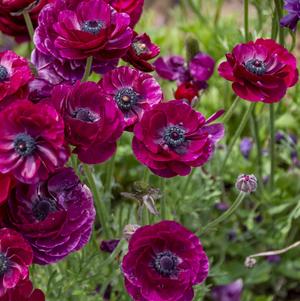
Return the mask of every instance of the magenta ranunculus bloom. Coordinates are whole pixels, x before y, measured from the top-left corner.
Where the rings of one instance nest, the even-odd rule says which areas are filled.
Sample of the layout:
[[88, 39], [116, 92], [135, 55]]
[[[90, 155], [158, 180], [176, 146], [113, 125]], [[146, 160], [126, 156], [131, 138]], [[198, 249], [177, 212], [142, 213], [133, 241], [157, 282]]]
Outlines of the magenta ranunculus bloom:
[[68, 142], [76, 147], [73, 152], [77, 154], [80, 160], [85, 163], [92, 164], [102, 163], [111, 157], [115, 153], [117, 145], [116, 142], [123, 133], [124, 126], [123, 115], [118, 109], [114, 101], [111, 100], [109, 96], [103, 94], [101, 90], [97, 84], [92, 82], [87, 82], [83, 83], [77, 82], [74, 86], [62, 85], [58, 86], [53, 89], [51, 101], [63, 117], [65, 124], [65, 135]]
[[185, 301], [190, 301], [194, 298], [193, 286], [202, 283], [208, 275], [209, 267], [209, 262], [198, 237], [178, 223], [173, 221], [163, 221], [156, 224], [141, 227], [134, 233], [129, 242], [129, 249], [122, 262], [122, 269], [125, 279], [125, 285], [128, 292], [134, 301], [164, 301], [168, 300]]
[[120, 67], [105, 74], [99, 84], [104, 94], [108, 95], [113, 98], [118, 107], [123, 114], [127, 130], [131, 130], [134, 124], [140, 120], [144, 112], [154, 105], [162, 101], [163, 93], [157, 81], [150, 75], [129, 67]]
[[215, 66], [215, 62], [213, 58], [207, 54], [199, 52], [189, 63], [189, 71], [192, 77], [194, 82], [201, 82], [209, 80], [210, 78], [213, 74]]
[[26, 59], [19, 56], [11, 51], [10, 50], [0, 53], [0, 102], [6, 97], [16, 94], [18, 95], [26, 93], [28, 83], [33, 79], [33, 74]]
[[133, 27], [137, 24], [143, 12], [144, 0], [104, 0], [108, 3], [116, 10], [121, 13], [127, 13], [130, 17], [131, 21], [129, 26]]
[[34, 262], [40, 264], [48, 264], [56, 262], [64, 258], [72, 252], [80, 250], [89, 240], [92, 230], [95, 214], [92, 194], [87, 186], [83, 185], [79, 179], [71, 168], [63, 168], [58, 170], [47, 179], [47, 181], [32, 185], [18, 184], [12, 192], [11, 196], [8, 202], [5, 222], [9, 226], [15, 229], [25, 237], [31, 245], [34, 253]]
[[39, 16], [39, 25], [35, 32], [34, 41], [38, 50], [45, 54], [50, 54], [55, 57], [71, 60], [78, 59], [85, 59], [91, 56], [100, 60], [120, 58], [126, 53], [131, 43], [132, 35], [132, 29], [129, 27], [130, 23], [130, 17], [124, 13], [119, 13], [112, 9], [112, 7], [103, 0], [87, 0], [83, 1], [79, 0], [58, 0], [53, 3], [46, 6], [41, 12]]
[[45, 104], [34, 104], [26, 100], [19, 100], [6, 107], [0, 114], [0, 173], [12, 173], [20, 182], [31, 184], [36, 183], [47, 178], [49, 173], [54, 171], [58, 167], [64, 166], [69, 156], [69, 149], [65, 146], [64, 135], [64, 126], [63, 121], [53, 107]]
[[129, 63], [136, 68], [144, 72], [150, 72], [155, 70], [155, 66], [149, 62], [152, 59], [159, 55], [160, 49], [156, 44], [152, 43], [151, 39], [146, 33], [139, 35], [135, 32], [131, 45], [128, 50], [127, 54], [121, 59]]
[[34, 289], [32, 284], [30, 280], [26, 279], [27, 280], [21, 280], [16, 287], [13, 288], [8, 290], [4, 296], [0, 297], [0, 301], [45, 301], [45, 296], [43, 292], [39, 289]]
[[24, 280], [28, 277], [29, 271], [29, 266], [31, 265], [33, 258], [33, 253], [31, 248], [28, 242], [18, 233], [13, 230], [5, 228], [1, 228], [0, 231], [0, 296], [0, 300], [6, 294], [7, 290], [11, 289], [17, 286], [20, 281]]
[[298, 0], [284, 0], [285, 4], [284, 7], [288, 12], [288, 14], [283, 17], [280, 21], [280, 25], [286, 27], [290, 28], [291, 30], [296, 31], [297, 26], [298, 22], [300, 19], [300, 1]]
[[141, 121], [134, 127], [134, 135], [132, 147], [136, 158], [143, 164], [149, 167], [152, 172], [162, 177], [173, 177], [177, 175], [184, 176], [188, 175], [193, 167], [201, 166], [207, 162], [213, 154], [216, 142], [220, 140], [224, 134], [224, 128], [222, 124], [209, 124], [222, 114], [221, 111], [206, 120], [202, 114], [194, 110], [185, 102], [181, 100], [174, 100], [164, 103], [158, 104], [151, 109], [146, 111]]
[[233, 82], [232, 87], [235, 93], [242, 98], [254, 102], [274, 103], [280, 101], [285, 95], [288, 88], [294, 86], [298, 80], [298, 74], [296, 58], [283, 47], [271, 39], [258, 39], [254, 42], [252, 41], [245, 44], [240, 44], [234, 47], [232, 53], [228, 53], [226, 62], [221, 63], [218, 70], [220, 75], [224, 78]]

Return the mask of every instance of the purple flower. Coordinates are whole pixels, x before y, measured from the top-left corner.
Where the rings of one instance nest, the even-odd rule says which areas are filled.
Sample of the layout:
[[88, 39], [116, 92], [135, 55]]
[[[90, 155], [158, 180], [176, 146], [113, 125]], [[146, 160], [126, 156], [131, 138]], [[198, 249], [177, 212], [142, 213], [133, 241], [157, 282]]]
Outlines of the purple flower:
[[201, 283], [206, 279], [209, 269], [209, 262], [198, 238], [191, 232], [176, 222], [172, 221], [163, 221], [156, 224], [141, 227], [134, 233], [129, 242], [128, 252], [125, 256], [122, 263], [122, 269], [125, 279], [125, 285], [128, 292], [134, 301], [163, 301], [167, 300], [190, 301], [194, 298], [193, 286]]
[[62, 120], [54, 108], [46, 104], [34, 104], [26, 100], [19, 100], [6, 107], [0, 114], [0, 149], [0, 172], [4, 174], [9, 173], [13, 174], [18, 180], [24, 183], [33, 184], [46, 179], [51, 172], [65, 164], [69, 156], [69, 151], [65, 144], [64, 135], [64, 125]]
[[34, 253], [34, 262], [40, 264], [48, 264], [56, 262], [73, 252], [81, 249], [89, 240], [92, 230], [95, 214], [92, 195], [88, 187], [82, 184], [71, 168], [64, 168], [58, 170], [50, 176], [48, 180], [34, 185], [30, 185], [18, 184], [16, 188], [12, 193], [8, 203], [7, 211], [5, 215], [7, 224], [15, 229], [24, 236], [31, 245]]
[[220, 201], [221, 202], [219, 202], [215, 204], [215, 208], [220, 211], [223, 212], [227, 211], [229, 208], [230, 207], [228, 203]]
[[189, 174], [192, 167], [202, 166], [210, 159], [214, 151], [215, 145], [224, 135], [224, 128], [222, 124], [216, 124], [210, 125], [210, 123], [220, 116], [220, 112], [207, 119], [200, 113], [194, 110], [182, 100], [175, 100], [164, 103], [158, 104], [151, 109], [145, 112], [143, 117], [139, 123], [134, 127], [134, 136], [132, 145], [135, 156], [140, 162], [149, 167], [152, 172], [160, 176], [169, 178], [178, 175], [185, 176]]
[[84, 163], [93, 164], [102, 163], [111, 157], [116, 152], [116, 142], [120, 137], [123, 132], [124, 126], [123, 117], [116, 105], [108, 96], [104, 95], [98, 85], [93, 82], [87, 82], [83, 83], [77, 82], [74, 86], [64, 85], [60, 85], [55, 87], [52, 92], [51, 102], [64, 119], [65, 125], [65, 135], [68, 142], [76, 147], [73, 152], [77, 154], [79, 159]]
[[107, 253], [112, 253], [115, 249], [119, 243], [120, 242], [119, 238], [118, 240], [116, 239], [112, 239], [114, 240], [103, 240], [100, 245], [100, 250]]
[[192, 77], [195, 82], [201, 82], [209, 80], [209, 79], [212, 75], [214, 71], [215, 63], [214, 59], [210, 56], [204, 53], [198, 53], [189, 63], [189, 71]]
[[281, 257], [278, 255], [269, 255], [271, 256], [267, 256], [266, 258], [269, 263], [277, 264], [281, 261]]
[[214, 301], [240, 301], [241, 299], [242, 292], [243, 288], [243, 281], [240, 279], [227, 285], [223, 285], [217, 286], [212, 289], [212, 297]]
[[251, 151], [252, 151], [253, 145], [253, 139], [248, 137], [246, 137], [242, 139], [240, 143], [240, 151], [241, 153], [245, 159], [249, 159]]
[[132, 29], [129, 27], [130, 23], [130, 17], [125, 13], [119, 13], [103, 0], [88, 0], [84, 1], [78, 0], [58, 0], [53, 3], [46, 5], [39, 15], [39, 25], [35, 32], [34, 41], [38, 50], [47, 55], [70, 60], [79, 59], [86, 59], [91, 56], [100, 60], [120, 58], [126, 53], [132, 38]]
[[150, 75], [129, 67], [120, 67], [105, 74], [99, 84], [100, 87], [103, 93], [111, 97], [115, 102], [120, 110], [123, 114], [127, 130], [131, 130], [134, 125], [141, 119], [145, 111], [161, 101], [163, 96], [160, 86], [154, 78]]
[[288, 14], [281, 19], [280, 22], [281, 26], [287, 27], [294, 31], [296, 31], [298, 20], [299, 22], [300, 16], [300, 1], [298, 0], [285, 0], [285, 4], [284, 8], [288, 11]]

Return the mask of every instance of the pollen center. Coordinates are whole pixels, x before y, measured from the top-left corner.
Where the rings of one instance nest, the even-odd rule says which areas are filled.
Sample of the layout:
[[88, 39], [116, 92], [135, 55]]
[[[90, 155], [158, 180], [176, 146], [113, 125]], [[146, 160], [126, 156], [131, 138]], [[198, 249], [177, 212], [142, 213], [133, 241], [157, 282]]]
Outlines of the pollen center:
[[51, 212], [55, 212], [57, 210], [56, 205], [56, 203], [54, 199], [48, 198], [45, 197], [45, 198], [38, 199], [34, 204], [32, 208], [32, 212], [34, 217], [37, 221], [44, 221]]
[[0, 82], [3, 82], [8, 79], [8, 75], [9, 75], [7, 70], [6, 67], [5, 67], [1, 65], [0, 66]]
[[89, 122], [92, 123], [97, 121], [100, 119], [99, 116], [99, 115], [87, 108], [78, 108], [73, 112], [73, 116], [74, 118], [85, 122]]
[[148, 48], [146, 44], [139, 41], [135, 42], [132, 45], [132, 46], [135, 51], [137, 55], [140, 55], [144, 53], [148, 52]]
[[17, 135], [17, 136], [14, 141], [14, 148], [16, 152], [20, 155], [25, 157], [26, 156], [31, 155], [34, 151], [36, 147], [36, 143], [34, 139], [29, 135], [25, 133], [24, 133]]
[[89, 21], [85, 21], [81, 26], [81, 30], [88, 33], [95, 35], [99, 34], [100, 32], [104, 27], [104, 23], [102, 21], [98, 20], [87, 20]]
[[163, 139], [166, 144], [170, 147], [177, 147], [181, 145], [185, 142], [185, 131], [182, 127], [176, 126], [171, 126], [167, 128], [166, 128], [164, 132]]
[[115, 96], [115, 99], [117, 104], [120, 109], [124, 111], [128, 111], [137, 103], [138, 99], [138, 94], [131, 88], [124, 88], [120, 90], [119, 90]]
[[178, 258], [172, 252], [168, 251], [164, 252], [162, 252], [157, 254], [155, 259], [154, 260], [153, 266], [157, 273], [158, 273], [163, 276], [168, 277], [178, 274], [177, 273]]
[[7, 271], [9, 267], [9, 260], [6, 255], [0, 252], [0, 276], [3, 276]]
[[265, 74], [266, 71], [266, 67], [264, 62], [260, 60], [256, 59], [251, 59], [245, 63], [245, 68], [250, 72], [257, 75], [261, 75]]

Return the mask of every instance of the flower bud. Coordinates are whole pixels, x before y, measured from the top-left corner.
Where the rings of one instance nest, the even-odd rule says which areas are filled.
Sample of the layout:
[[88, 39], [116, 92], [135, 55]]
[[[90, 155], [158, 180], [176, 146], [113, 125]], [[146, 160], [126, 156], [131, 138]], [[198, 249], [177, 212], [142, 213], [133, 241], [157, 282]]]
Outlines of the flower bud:
[[250, 269], [254, 268], [254, 266], [255, 266], [257, 262], [255, 258], [251, 257], [247, 257], [245, 261], [245, 266]]
[[236, 189], [242, 192], [247, 193], [251, 193], [257, 190], [257, 180], [255, 176], [256, 175], [247, 175], [243, 174], [239, 176], [236, 182]]
[[140, 226], [136, 224], [129, 224], [125, 226], [123, 232], [123, 234], [124, 240], [125, 238], [128, 242], [132, 236], [139, 227], [140, 229]]

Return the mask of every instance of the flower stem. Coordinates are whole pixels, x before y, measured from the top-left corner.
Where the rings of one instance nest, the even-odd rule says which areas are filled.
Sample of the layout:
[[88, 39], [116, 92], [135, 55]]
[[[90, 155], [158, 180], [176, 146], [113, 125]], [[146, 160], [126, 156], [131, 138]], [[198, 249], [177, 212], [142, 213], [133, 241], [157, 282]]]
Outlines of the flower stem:
[[82, 82], [88, 81], [87, 80], [91, 72], [93, 60], [93, 56], [89, 56], [91, 57], [88, 57], [86, 62], [85, 71], [81, 81]]
[[249, 0], [244, 0], [244, 23], [245, 39], [247, 43], [249, 40]]
[[34, 32], [34, 28], [29, 14], [28, 11], [24, 11], [23, 14], [25, 21], [26, 25], [31, 41], [33, 41]]
[[109, 211], [111, 208], [111, 197], [112, 183], [114, 171], [115, 163], [115, 155], [107, 162], [106, 169], [106, 173], [104, 185], [104, 193], [106, 196], [108, 207]]
[[220, 17], [224, 2], [224, 0], [218, 0], [217, 4], [216, 13], [215, 11], [214, 25], [217, 26], [218, 26], [219, 21]]
[[209, 230], [210, 229], [215, 227], [227, 219], [235, 212], [242, 202], [246, 195], [246, 193], [242, 192], [240, 192], [238, 196], [230, 208], [226, 211], [220, 216], [219, 217], [208, 224], [200, 231], [199, 232], [198, 230], [199, 234], [203, 234]]
[[225, 114], [222, 121], [223, 123], [227, 123], [231, 117], [235, 109], [239, 102], [239, 97], [237, 96], [234, 100], [234, 101]]
[[241, 134], [244, 129], [255, 106], [255, 103], [251, 103], [251, 104], [248, 108], [243, 117], [238, 128], [235, 133], [229, 145], [227, 152], [223, 161], [221, 165], [220, 172], [221, 173], [222, 173], [226, 165], [228, 158], [229, 158], [231, 153], [238, 138]]
[[274, 187], [274, 181], [275, 163], [275, 113], [274, 104], [270, 104], [270, 120], [269, 118], [270, 126], [270, 158], [271, 162], [270, 169], [270, 190], [273, 191]]
[[[279, 24], [281, 19], [283, 15], [283, 10], [282, 1], [280, 0], [274, 0], [275, 2], [276, 11], [278, 20], [277, 24]], [[281, 26], [279, 26], [279, 42], [283, 47], [284, 45], [285, 40], [284, 33], [284, 28]]]
[[166, 182], [164, 178], [161, 178], [160, 181], [161, 184], [160, 185], [161, 190], [162, 194], [161, 200], [160, 201], [161, 207], [160, 209], [161, 219], [164, 220], [166, 219], [166, 201], [165, 186]]

